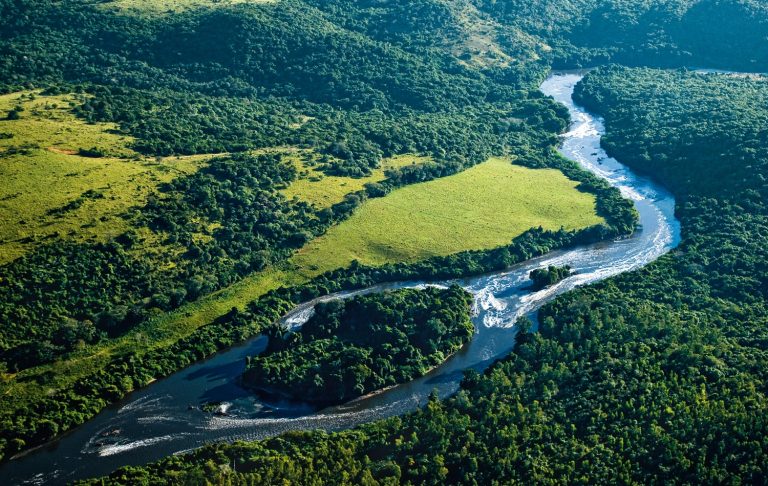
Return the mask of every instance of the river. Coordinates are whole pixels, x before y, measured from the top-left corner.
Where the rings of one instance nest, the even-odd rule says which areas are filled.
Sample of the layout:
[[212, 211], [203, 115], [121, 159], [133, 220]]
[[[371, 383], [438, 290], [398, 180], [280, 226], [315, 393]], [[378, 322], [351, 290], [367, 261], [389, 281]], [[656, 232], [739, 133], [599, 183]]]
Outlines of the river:
[[[298, 429], [340, 430], [413, 410], [423, 403], [434, 389], [443, 398], [457, 391], [464, 369], [482, 370], [511, 351], [514, 343], [514, 324], [518, 317], [535, 312], [540, 306], [566, 291], [644, 266], [676, 246], [680, 239], [679, 223], [674, 217], [674, 199], [669, 193], [649, 180], [634, 174], [599, 148], [604, 129], [602, 121], [574, 104], [572, 97], [574, 87], [583, 75], [578, 73], [555, 73], [540, 86], [542, 91], [569, 108], [573, 124], [562, 137], [561, 153], [608, 181], [634, 202], [640, 216], [640, 227], [631, 237], [552, 253], [523, 263], [499, 273], [451, 281], [429, 282], [433, 285], [459, 284], [475, 296], [474, 321], [477, 331], [469, 345], [426, 376], [376, 395], [319, 411], [294, 403], [262, 401], [237, 385], [235, 379], [244, 369], [245, 357], [259, 352], [265, 347], [265, 338], [259, 337], [185, 369], [133, 393], [120, 403], [106, 409], [90, 421], [54, 442], [0, 467], [1, 484], [60, 484], [77, 479], [107, 474], [119, 466], [143, 464], [215, 441], [256, 440]], [[529, 271], [539, 267], [568, 264], [577, 273], [551, 287], [537, 292], [526, 291]], [[290, 325], [300, 325], [310, 316], [313, 302], [300, 306], [283, 319]], [[426, 282], [401, 282], [364, 289], [365, 293], [397, 288], [422, 286]], [[222, 402], [220, 415], [213, 415], [192, 407], [207, 402]], [[356, 292], [331, 295], [322, 300], [348, 297]]]

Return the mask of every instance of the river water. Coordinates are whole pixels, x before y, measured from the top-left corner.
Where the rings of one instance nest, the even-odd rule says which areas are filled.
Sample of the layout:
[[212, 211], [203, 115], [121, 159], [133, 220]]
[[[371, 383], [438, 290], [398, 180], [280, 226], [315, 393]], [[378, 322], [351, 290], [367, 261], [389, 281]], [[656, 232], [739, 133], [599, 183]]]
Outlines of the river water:
[[[511, 351], [514, 343], [514, 322], [521, 316], [533, 313], [543, 304], [568, 290], [644, 266], [676, 246], [679, 241], [679, 225], [674, 216], [674, 199], [669, 193], [646, 178], [638, 177], [600, 148], [600, 139], [604, 129], [602, 121], [572, 103], [573, 89], [583, 75], [576, 73], [560, 73], [551, 75], [541, 86], [542, 91], [568, 107], [573, 123], [568, 132], [562, 136], [561, 154], [607, 180], [635, 203], [640, 216], [640, 227], [632, 237], [551, 253], [498, 273], [453, 281], [429, 282], [433, 285], [459, 284], [475, 296], [474, 321], [477, 331], [471, 343], [441, 366], [421, 378], [370, 397], [318, 411], [299, 404], [283, 402], [265, 402], [237, 385], [235, 379], [244, 369], [245, 357], [260, 352], [266, 343], [262, 336], [185, 369], [133, 393], [120, 403], [105, 410], [93, 419], [55, 442], [0, 467], [0, 484], [60, 484], [76, 479], [107, 474], [121, 465], [139, 465], [216, 441], [255, 440], [298, 429], [338, 430], [411, 411], [423, 403], [434, 389], [444, 398], [457, 391], [464, 369], [482, 370]], [[534, 293], [527, 290], [529, 272], [538, 267], [571, 265], [576, 274], [549, 288]], [[313, 302], [301, 305], [284, 318], [286, 323], [295, 326], [305, 322], [312, 311]], [[425, 285], [425, 282], [402, 282], [365, 289], [364, 293]], [[206, 413], [194, 407], [207, 402], [221, 402], [221, 414]], [[343, 298], [360, 292], [331, 295], [322, 299]]]

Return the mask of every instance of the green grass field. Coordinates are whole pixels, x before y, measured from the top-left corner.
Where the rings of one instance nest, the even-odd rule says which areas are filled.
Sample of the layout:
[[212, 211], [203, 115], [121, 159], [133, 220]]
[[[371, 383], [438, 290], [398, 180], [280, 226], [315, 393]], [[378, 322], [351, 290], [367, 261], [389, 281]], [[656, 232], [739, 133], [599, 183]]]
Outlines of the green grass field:
[[534, 170], [514, 165], [505, 159], [495, 158], [456, 175], [399, 189], [383, 198], [369, 200], [348, 220], [333, 228], [298, 252], [291, 262], [299, 272], [309, 276], [349, 265], [354, 259], [369, 266], [402, 261], [412, 261], [474, 249], [486, 249], [504, 245], [530, 228], [540, 226], [546, 229], [577, 229], [601, 223], [602, 219], [596, 215], [594, 196], [575, 190], [576, 183], [555, 170]]
[[[158, 185], [198, 169], [209, 156], [158, 159], [141, 157], [129, 148], [134, 139], [112, 133], [116, 126], [106, 123], [88, 124], [72, 115], [72, 107], [83, 102], [84, 98], [71, 95], [43, 96], [33, 91], [0, 95], [0, 146], [0, 264], [9, 262], [38, 245], [60, 238], [76, 241], [103, 241], [123, 233], [127, 228], [127, 221], [123, 216], [128, 209], [141, 204]], [[97, 158], [78, 155], [79, 150], [94, 148], [107, 155]], [[65, 209], [88, 191], [96, 197], [84, 197], [82, 205], [73, 209]], [[23, 109], [16, 120], [6, 120], [7, 113], [19, 107]]]

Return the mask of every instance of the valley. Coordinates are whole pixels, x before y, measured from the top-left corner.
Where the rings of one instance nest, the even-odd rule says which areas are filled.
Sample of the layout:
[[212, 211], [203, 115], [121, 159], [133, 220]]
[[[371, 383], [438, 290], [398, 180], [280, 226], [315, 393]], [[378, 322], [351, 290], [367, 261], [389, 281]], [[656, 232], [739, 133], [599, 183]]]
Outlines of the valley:
[[504, 0], [105, 1], [0, 0], [0, 481], [4, 484], [283, 484], [757, 483], [767, 475], [766, 234], [766, 84], [768, 9], [757, 0]]

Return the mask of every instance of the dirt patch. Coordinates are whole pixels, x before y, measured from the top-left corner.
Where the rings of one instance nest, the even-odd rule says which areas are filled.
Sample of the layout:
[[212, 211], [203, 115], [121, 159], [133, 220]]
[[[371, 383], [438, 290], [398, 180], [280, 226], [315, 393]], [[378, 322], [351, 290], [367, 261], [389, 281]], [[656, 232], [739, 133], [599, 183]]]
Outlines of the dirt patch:
[[54, 147], [50, 146], [52, 147], [47, 147], [47, 150], [54, 153], [68, 155], [74, 155], [78, 154], [78, 151], [69, 149], [65, 149]]

